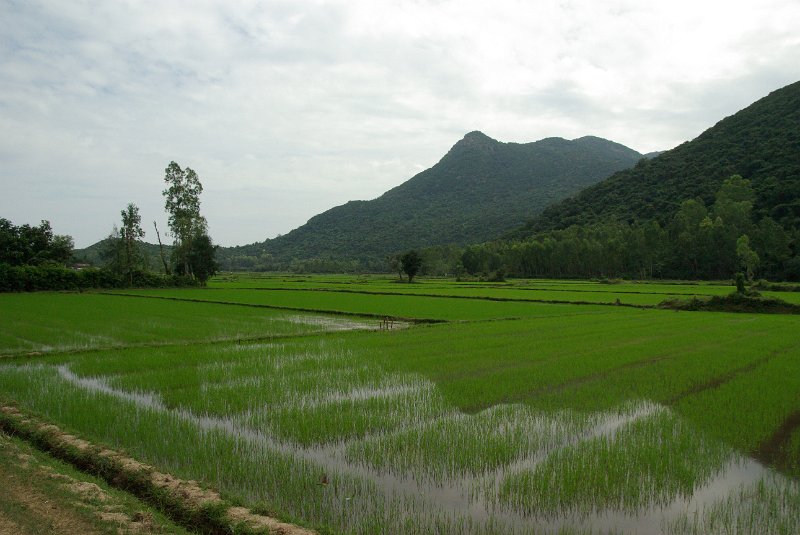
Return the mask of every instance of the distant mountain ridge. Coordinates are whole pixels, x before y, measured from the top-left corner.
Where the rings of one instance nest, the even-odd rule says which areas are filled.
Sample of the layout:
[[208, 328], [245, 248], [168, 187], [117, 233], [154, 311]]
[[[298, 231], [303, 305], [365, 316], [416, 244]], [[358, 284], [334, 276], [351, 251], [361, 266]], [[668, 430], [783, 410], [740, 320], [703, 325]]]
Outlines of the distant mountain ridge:
[[539, 232], [613, 220], [630, 222], [654, 219], [663, 224], [671, 218], [684, 199], [700, 198], [709, 206], [713, 201], [714, 194], [726, 178], [738, 174], [751, 181], [756, 193], [754, 212], [756, 219], [769, 216], [787, 229], [800, 228], [800, 81], [773, 92], [733, 115], [723, 119], [694, 139], [653, 158], [640, 161], [634, 168], [623, 170], [575, 195], [549, 207], [512, 236], [523, 237]]
[[269, 253], [278, 263], [298, 259], [321, 258], [358, 260], [363, 264], [382, 262], [386, 254], [411, 248], [452, 244], [463, 245], [492, 239], [519, 226], [549, 205], [607, 177], [616, 171], [634, 166], [644, 155], [617, 143], [591, 136], [570, 140], [549, 138], [530, 143], [502, 143], [476, 130], [467, 134], [434, 166], [371, 201], [352, 201], [314, 216], [305, 224], [280, 237], [247, 247]]
[[[97, 266], [103, 265], [104, 261], [103, 256], [103, 251], [109, 247], [109, 238], [106, 238], [85, 248], [73, 250], [73, 257], [77, 260], [84, 261]], [[159, 245], [138, 240], [139, 251], [142, 255], [145, 267], [152, 271], [159, 272], [163, 272]], [[164, 251], [165, 255], [168, 261], [172, 252], [172, 245], [164, 244]]]

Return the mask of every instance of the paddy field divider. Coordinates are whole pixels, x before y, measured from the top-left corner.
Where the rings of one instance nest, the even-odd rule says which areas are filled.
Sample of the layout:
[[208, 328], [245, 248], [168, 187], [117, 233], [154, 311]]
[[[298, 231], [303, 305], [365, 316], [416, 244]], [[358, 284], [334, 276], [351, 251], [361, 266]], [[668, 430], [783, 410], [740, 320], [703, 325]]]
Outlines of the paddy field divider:
[[210, 535], [317, 535], [315, 531], [278, 520], [268, 516], [256, 514], [244, 507], [237, 506], [222, 498], [217, 492], [203, 487], [195, 481], [179, 479], [169, 474], [163, 473], [120, 452], [94, 444], [65, 432], [55, 425], [45, 422], [30, 414], [22, 412], [12, 404], [0, 402], [0, 430], [25, 440], [40, 450], [72, 465], [82, 471], [100, 477], [113, 486], [134, 495], [157, 509], [188, 530]]

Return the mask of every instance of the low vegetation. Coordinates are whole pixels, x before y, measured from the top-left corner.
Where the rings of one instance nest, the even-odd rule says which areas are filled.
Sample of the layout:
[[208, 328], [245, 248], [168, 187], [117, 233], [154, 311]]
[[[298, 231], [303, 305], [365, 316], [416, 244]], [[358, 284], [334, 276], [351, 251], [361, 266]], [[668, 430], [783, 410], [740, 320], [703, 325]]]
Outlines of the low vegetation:
[[674, 299], [664, 301], [658, 305], [662, 308], [669, 308], [678, 310], [743, 312], [762, 313], [800, 314], [800, 305], [790, 303], [778, 298], [767, 298], [759, 296], [752, 296], [741, 293], [735, 292], [725, 296], [714, 296], [706, 298], [693, 298], [689, 300]]
[[0, 496], [0, 532], [18, 535], [36, 535], [42, 533], [78, 533], [90, 535], [112, 535], [156, 534], [160, 533], [181, 534], [189, 533], [155, 509], [123, 492], [112, 487], [101, 479], [82, 472], [34, 448], [28, 443], [13, 435], [0, 430], [0, 477], [3, 482], [3, 492]]
[[[800, 474], [799, 333], [794, 315], [676, 311], [614, 305], [617, 298], [645, 299], [654, 304], [668, 296], [724, 295], [733, 289], [730, 285], [523, 281], [489, 284], [424, 280], [410, 285], [377, 278], [252, 276], [213, 280], [207, 289], [125, 291], [125, 295], [47, 294], [0, 295], [2, 314], [16, 319], [0, 326], [0, 396], [95, 443], [118, 449], [182, 480], [197, 480], [227, 501], [329, 533], [481, 533], [578, 532], [761, 533], [759, 526], [770, 526], [775, 533], [793, 533], [800, 525], [798, 478]], [[387, 330], [383, 316], [439, 320]], [[562, 303], [547, 303], [528, 296], [562, 294]], [[604, 304], [577, 304], [590, 294]]]

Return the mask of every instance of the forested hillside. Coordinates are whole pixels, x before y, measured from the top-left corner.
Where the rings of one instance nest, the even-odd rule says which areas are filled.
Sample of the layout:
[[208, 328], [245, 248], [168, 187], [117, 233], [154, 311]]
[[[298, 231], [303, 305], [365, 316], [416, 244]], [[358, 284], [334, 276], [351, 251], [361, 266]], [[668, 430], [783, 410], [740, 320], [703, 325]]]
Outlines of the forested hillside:
[[630, 222], [641, 220], [655, 220], [664, 225], [670, 220], [683, 200], [697, 198], [708, 206], [714, 202], [714, 195], [725, 179], [737, 174], [751, 181], [755, 194], [754, 215], [757, 220], [769, 216], [787, 229], [800, 227], [800, 81], [776, 91], [730, 117], [724, 119], [698, 137], [652, 159], [641, 160], [633, 169], [624, 170], [570, 198], [549, 207], [524, 227], [516, 236], [523, 237], [539, 231], [611, 221]]
[[308, 223], [283, 236], [250, 247], [257, 254], [270, 253], [273, 262], [284, 265], [294, 259], [328, 259], [355, 262], [363, 266], [383, 267], [386, 254], [414, 247], [453, 244], [465, 245], [494, 238], [516, 227], [551, 203], [557, 201], [622, 169], [630, 167], [643, 157], [638, 152], [613, 142], [593, 137], [585, 137], [570, 141], [559, 138], [550, 138], [527, 144], [501, 143], [479, 132], [472, 132], [459, 141], [436, 165], [372, 201], [352, 201], [311, 218]]
[[499, 271], [521, 276], [600, 277], [731, 278], [738, 271], [753, 277], [800, 280], [800, 82], [776, 91], [734, 115], [723, 120], [695, 139], [650, 160], [642, 160], [632, 169], [621, 172], [551, 207], [504, 240], [468, 247], [461, 258], [463, 268], [472, 273]]

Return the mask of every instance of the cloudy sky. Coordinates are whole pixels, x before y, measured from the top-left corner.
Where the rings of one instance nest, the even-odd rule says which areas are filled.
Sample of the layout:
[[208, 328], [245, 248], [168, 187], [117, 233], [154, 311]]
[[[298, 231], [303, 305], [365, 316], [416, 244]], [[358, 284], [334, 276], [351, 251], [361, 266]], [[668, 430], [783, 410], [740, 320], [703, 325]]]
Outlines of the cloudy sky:
[[0, 0], [0, 216], [19, 224], [48, 219], [57, 233], [73, 235], [77, 247], [87, 246], [108, 234], [129, 201], [140, 206], [148, 241], [155, 242], [152, 220], [166, 227], [162, 196], [164, 169], [172, 160], [196, 170], [205, 188], [202, 209], [215, 242], [226, 245], [251, 243], [288, 232], [319, 212], [352, 199], [371, 199], [436, 163], [467, 131], [479, 130], [503, 142], [527, 142], [549, 137], [603, 136], [642, 152], [672, 148], [776, 89], [800, 79], [800, 4], [797, 0], [721, 1], [380, 0], [188, 1]]

